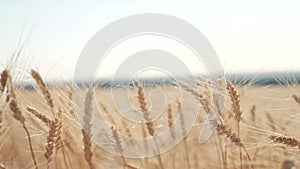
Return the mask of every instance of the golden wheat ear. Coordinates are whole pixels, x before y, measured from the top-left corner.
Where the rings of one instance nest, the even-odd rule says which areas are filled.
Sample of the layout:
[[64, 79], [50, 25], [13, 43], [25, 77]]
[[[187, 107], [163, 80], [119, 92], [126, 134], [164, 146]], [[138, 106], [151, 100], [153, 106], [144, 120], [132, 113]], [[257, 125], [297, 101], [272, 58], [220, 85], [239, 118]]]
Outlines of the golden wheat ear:
[[[237, 146], [242, 148], [246, 154], [249, 161], [252, 162], [251, 158], [245, 146], [242, 141], [237, 135], [237, 134], [234, 133], [233, 130], [222, 123], [219, 123], [216, 128], [216, 130], [218, 134], [218, 135], [222, 135], [224, 136]], [[254, 167], [251, 163], [251, 168], [254, 169]]]
[[62, 115], [62, 109], [60, 105], [56, 111], [54, 108], [54, 101], [50, 92], [50, 91], [42, 77], [38, 72], [32, 69], [31, 71], [31, 75], [33, 79], [34, 79], [46, 102], [52, 113], [53, 118], [54, 120], [50, 119], [33, 108], [28, 106], [27, 111], [29, 112], [35, 116], [40, 120], [46, 124], [48, 126], [49, 130], [47, 138], [47, 142], [45, 146], [45, 150], [44, 157], [45, 157], [47, 161], [47, 165], [48, 169], [50, 167], [50, 163], [52, 160], [53, 153], [55, 152], [57, 153], [60, 148], [61, 148], [66, 169], [67, 168], [69, 167], [67, 161], [66, 153], [65, 151], [63, 139], [62, 140], [63, 127], [61, 113]]
[[269, 139], [275, 143], [279, 143], [282, 144], [286, 146], [293, 147], [298, 147], [296, 148], [300, 149], [300, 142], [296, 139], [292, 137], [284, 136], [275, 135], [272, 135], [268, 138], [271, 138]]
[[50, 92], [46, 84], [40, 74], [36, 71], [32, 69], [31, 71], [31, 75], [37, 84], [41, 91], [47, 104], [50, 108], [54, 116], [54, 113], [55, 115], [53, 108], [54, 110], [54, 105], [52, 97]]
[[227, 81], [227, 85], [226, 87], [228, 91], [229, 96], [231, 101], [233, 116], [237, 122], [238, 123], [240, 122], [242, 113], [240, 105], [240, 95], [234, 85], [228, 80]]
[[[237, 128], [237, 136], [239, 139], [240, 135], [240, 125], [241, 117], [242, 113], [240, 103], [240, 95], [236, 88], [235, 87], [230, 81], [231, 80], [227, 80], [227, 83], [226, 88], [228, 92], [231, 102], [231, 104], [233, 116], [236, 122]], [[242, 169], [242, 160], [243, 162], [242, 156], [241, 145], [240, 148], [240, 168]]]
[[[139, 104], [140, 109], [143, 114], [144, 121], [145, 119], [146, 121], [146, 125], [148, 132], [152, 137], [154, 140], [156, 146], [157, 154], [158, 154], [157, 156], [160, 168], [163, 169], [164, 169], [163, 163], [162, 161], [162, 157], [161, 157], [159, 148], [158, 143], [155, 137], [155, 133], [154, 122], [153, 124], [152, 120], [150, 116], [150, 113], [147, 106], [148, 106], [145, 98], [144, 89], [142, 84], [139, 84], [138, 87], [137, 92], [137, 96]], [[146, 135], [143, 132], [144, 136]]]
[[56, 146], [57, 146], [59, 137], [60, 137], [62, 124], [61, 124], [60, 120], [56, 119], [54, 121], [50, 121], [49, 126], [49, 130], [47, 138], [47, 142], [45, 146], [45, 151], [44, 156], [47, 160], [47, 168], [50, 168], [50, 162], [52, 161], [52, 157]]
[[94, 93], [93, 88], [89, 88], [87, 91], [85, 99], [84, 113], [83, 120], [83, 127], [81, 131], [82, 132], [84, 148], [83, 150], [84, 152], [85, 159], [88, 164], [90, 169], [95, 169], [95, 166], [93, 162], [93, 158], [92, 141], [91, 139], [92, 135], [93, 114], [92, 111], [93, 111], [92, 106], [94, 97]]
[[[6, 85], [1, 87], [6, 88], [9, 84], [9, 88], [7, 98], [6, 100], [9, 106], [9, 108], [13, 113], [13, 117], [22, 124], [22, 126], [27, 136], [29, 146], [33, 162], [36, 169], [38, 169], [38, 167], [37, 163], [33, 149], [31, 137], [25, 121], [26, 120], [17, 102], [16, 94], [15, 93], [12, 82], [12, 79], [8, 70], [4, 70], [1, 75], [1, 85]], [[2, 81], [2, 79], [3, 78], [7, 81]]]

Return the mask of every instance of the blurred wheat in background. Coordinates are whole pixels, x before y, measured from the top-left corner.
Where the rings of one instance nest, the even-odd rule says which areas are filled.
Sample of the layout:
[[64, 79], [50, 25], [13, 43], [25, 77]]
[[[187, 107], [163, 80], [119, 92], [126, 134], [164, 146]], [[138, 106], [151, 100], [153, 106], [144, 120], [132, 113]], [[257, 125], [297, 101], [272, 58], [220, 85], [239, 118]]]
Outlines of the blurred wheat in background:
[[[137, 124], [120, 117], [110, 97], [111, 94], [109, 88], [96, 86], [88, 88], [79, 88], [74, 84], [47, 85], [38, 71], [32, 70], [28, 73], [34, 81], [34, 89], [28, 89], [21, 85], [14, 84], [15, 75], [8, 68], [1, 72], [0, 127], [0, 168], [74, 168], [88, 168], [92, 169], [101, 168], [143, 168], [152, 169], [156, 168], [175, 169], [189, 168], [193, 169], [204, 168], [278, 168], [287, 169], [299, 167], [300, 137], [298, 130], [300, 104], [300, 86], [295, 83], [280, 85], [268, 86], [251, 83], [240, 85], [227, 80], [226, 86], [222, 86], [227, 90], [225, 96], [226, 100], [223, 115], [213, 127], [214, 135], [204, 143], [198, 143], [199, 134], [204, 125], [205, 120], [209, 115], [213, 103], [211, 98], [214, 91], [210, 87], [208, 79], [202, 79], [197, 82], [200, 91], [192, 91], [187, 84], [182, 83], [181, 87], [195, 97], [199, 102], [200, 108], [194, 126], [187, 136], [174, 148], [166, 152], [152, 157], [137, 159], [129, 158], [121, 154], [125, 145], [136, 146], [121, 139], [120, 134], [130, 137], [148, 138], [154, 136], [167, 129], [171, 130], [170, 142], [175, 140], [176, 135], [186, 133], [184, 117], [188, 112], [181, 112], [181, 98], [172, 91], [179, 86], [170, 85], [148, 86], [142, 83], [132, 89], [132, 105], [142, 112], [145, 120], [149, 120], [150, 107], [149, 91], [159, 88], [165, 92], [167, 99], [163, 115], [159, 119], [143, 124]], [[92, 137], [94, 132], [92, 127], [95, 123], [91, 113], [93, 100], [97, 103], [103, 116], [111, 127], [111, 141], [115, 149], [121, 156], [116, 155], [104, 150], [93, 142]], [[82, 111], [84, 112], [83, 125], [79, 122], [74, 104], [73, 96], [75, 90], [83, 90], [86, 94]], [[180, 134], [172, 128], [177, 116], [182, 127]], [[143, 149], [150, 151], [150, 147], [145, 143]], [[104, 134], [96, 137], [110, 137]], [[159, 151], [158, 145], [155, 151]]]

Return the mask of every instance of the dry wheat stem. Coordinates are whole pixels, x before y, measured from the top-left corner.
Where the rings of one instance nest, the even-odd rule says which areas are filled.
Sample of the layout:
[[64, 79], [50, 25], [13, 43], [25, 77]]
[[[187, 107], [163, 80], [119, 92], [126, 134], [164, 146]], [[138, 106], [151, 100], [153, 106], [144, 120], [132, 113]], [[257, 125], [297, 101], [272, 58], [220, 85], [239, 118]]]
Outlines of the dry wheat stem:
[[1, 108], [0, 109], [0, 138], [2, 135], [2, 122], [3, 118], [2, 120], [3, 112]]
[[123, 163], [123, 169], [129, 168], [130, 169], [137, 169], [137, 168], [127, 163], [127, 162], [124, 155], [123, 156], [123, 151], [122, 142], [118, 133], [117, 129], [115, 129], [112, 125], [111, 129], [112, 131], [112, 135], [115, 142], [115, 147], [116, 151], [120, 153]]
[[[168, 104], [167, 112], [168, 114], [168, 126], [170, 131], [170, 135], [173, 140], [176, 140], [176, 134], [174, 128], [174, 123], [173, 119], [172, 110], [171, 104]], [[173, 167], [174, 169], [175, 167], [175, 156], [176, 152], [174, 155], [172, 153]]]
[[187, 132], [185, 126], [184, 113], [183, 115], [182, 109], [182, 105], [180, 101], [178, 99], [177, 101], [177, 110], [179, 114], [180, 118], [179, 117], [181, 128], [181, 133], [184, 138], [183, 140], [185, 149], [185, 155], [188, 166], [189, 169], [191, 168], [190, 164], [189, 153], [187, 143], [186, 136]]

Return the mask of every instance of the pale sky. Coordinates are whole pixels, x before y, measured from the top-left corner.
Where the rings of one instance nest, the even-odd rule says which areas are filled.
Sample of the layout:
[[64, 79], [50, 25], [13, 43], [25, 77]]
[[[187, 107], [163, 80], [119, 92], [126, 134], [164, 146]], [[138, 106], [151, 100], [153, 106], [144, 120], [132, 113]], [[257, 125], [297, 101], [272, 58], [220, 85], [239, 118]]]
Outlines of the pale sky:
[[271, 0], [233, 1], [229, 0], [193, 1], [159, 0], [145, 1], [139, 0], [123, 1], [119, 0], [115, 1], [72, 1], [62, 0], [58, 1], [8, 0], [0, 0], [0, 68], [5, 67], [8, 59], [18, 48], [18, 42], [25, 40], [31, 29], [34, 30], [29, 37], [22, 60], [41, 72], [47, 79], [60, 78], [72, 78], [77, 60], [81, 51], [89, 39], [104, 26], [121, 18], [135, 14], [146, 13], [161, 13], [176, 16], [194, 25], [206, 36], [216, 51], [223, 65], [226, 72], [244, 72], [281, 71], [287, 72], [300, 70], [300, 1], [294, 0], [287, 1]]

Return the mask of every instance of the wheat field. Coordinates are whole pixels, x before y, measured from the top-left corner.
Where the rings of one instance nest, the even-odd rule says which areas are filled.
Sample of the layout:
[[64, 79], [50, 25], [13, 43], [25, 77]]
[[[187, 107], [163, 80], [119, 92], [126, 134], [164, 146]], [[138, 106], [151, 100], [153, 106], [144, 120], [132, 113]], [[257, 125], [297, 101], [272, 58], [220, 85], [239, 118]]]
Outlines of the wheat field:
[[[8, 69], [1, 71], [0, 114], [0, 168], [10, 169], [53, 168], [87, 169], [116, 168], [131, 169], [135, 168], [148, 169], [160, 168], [165, 169], [203, 169], [226, 168], [230, 169], [239, 168], [278, 168], [285, 169], [298, 168], [300, 164], [300, 136], [298, 130], [300, 122], [300, 84], [287, 84], [271, 86], [260, 86], [253, 84], [240, 85], [227, 80], [225, 86], [225, 108], [222, 112], [223, 117], [216, 120], [213, 127], [214, 133], [210, 138], [203, 143], [199, 143], [199, 136], [206, 123], [206, 119], [213, 110], [214, 104], [212, 100], [213, 91], [208, 87], [206, 80], [199, 84], [199, 91], [191, 91], [187, 85], [183, 87], [199, 104], [199, 112], [191, 130], [186, 132], [184, 127], [179, 131], [174, 132], [172, 138], [182, 133], [188, 133], [177, 145], [170, 150], [151, 157], [137, 158], [131, 158], [114, 154], [104, 149], [93, 141], [92, 136], [100, 139], [108, 137], [106, 141], [120, 152], [128, 145], [125, 140], [121, 139], [120, 135], [143, 138], [153, 137], [165, 130], [172, 128], [177, 117], [180, 124], [184, 124], [184, 116], [190, 112], [182, 112], [183, 117], [179, 115], [182, 110], [180, 96], [177, 91], [179, 87], [164, 85], [148, 87], [141, 84], [131, 88], [129, 99], [133, 107], [147, 120], [151, 119], [149, 95], [150, 91], [158, 89], [164, 92], [166, 102], [162, 115], [153, 121], [142, 124], [135, 123], [125, 119], [119, 113], [111, 97], [111, 91], [105, 87], [79, 88], [72, 84], [61, 85], [52, 85], [46, 84], [40, 74], [34, 70], [27, 72], [31, 77], [34, 88], [30, 90], [14, 83], [16, 75]], [[91, 117], [92, 102], [96, 103], [101, 113], [110, 127], [109, 136], [95, 130], [95, 125], [99, 124]], [[85, 93], [81, 108], [84, 113], [81, 124], [74, 103], [74, 92], [79, 90]], [[152, 147], [145, 145], [139, 148], [149, 152]], [[174, 140], [170, 139], [163, 143], [168, 144]], [[96, 130], [101, 130], [101, 126]]]

